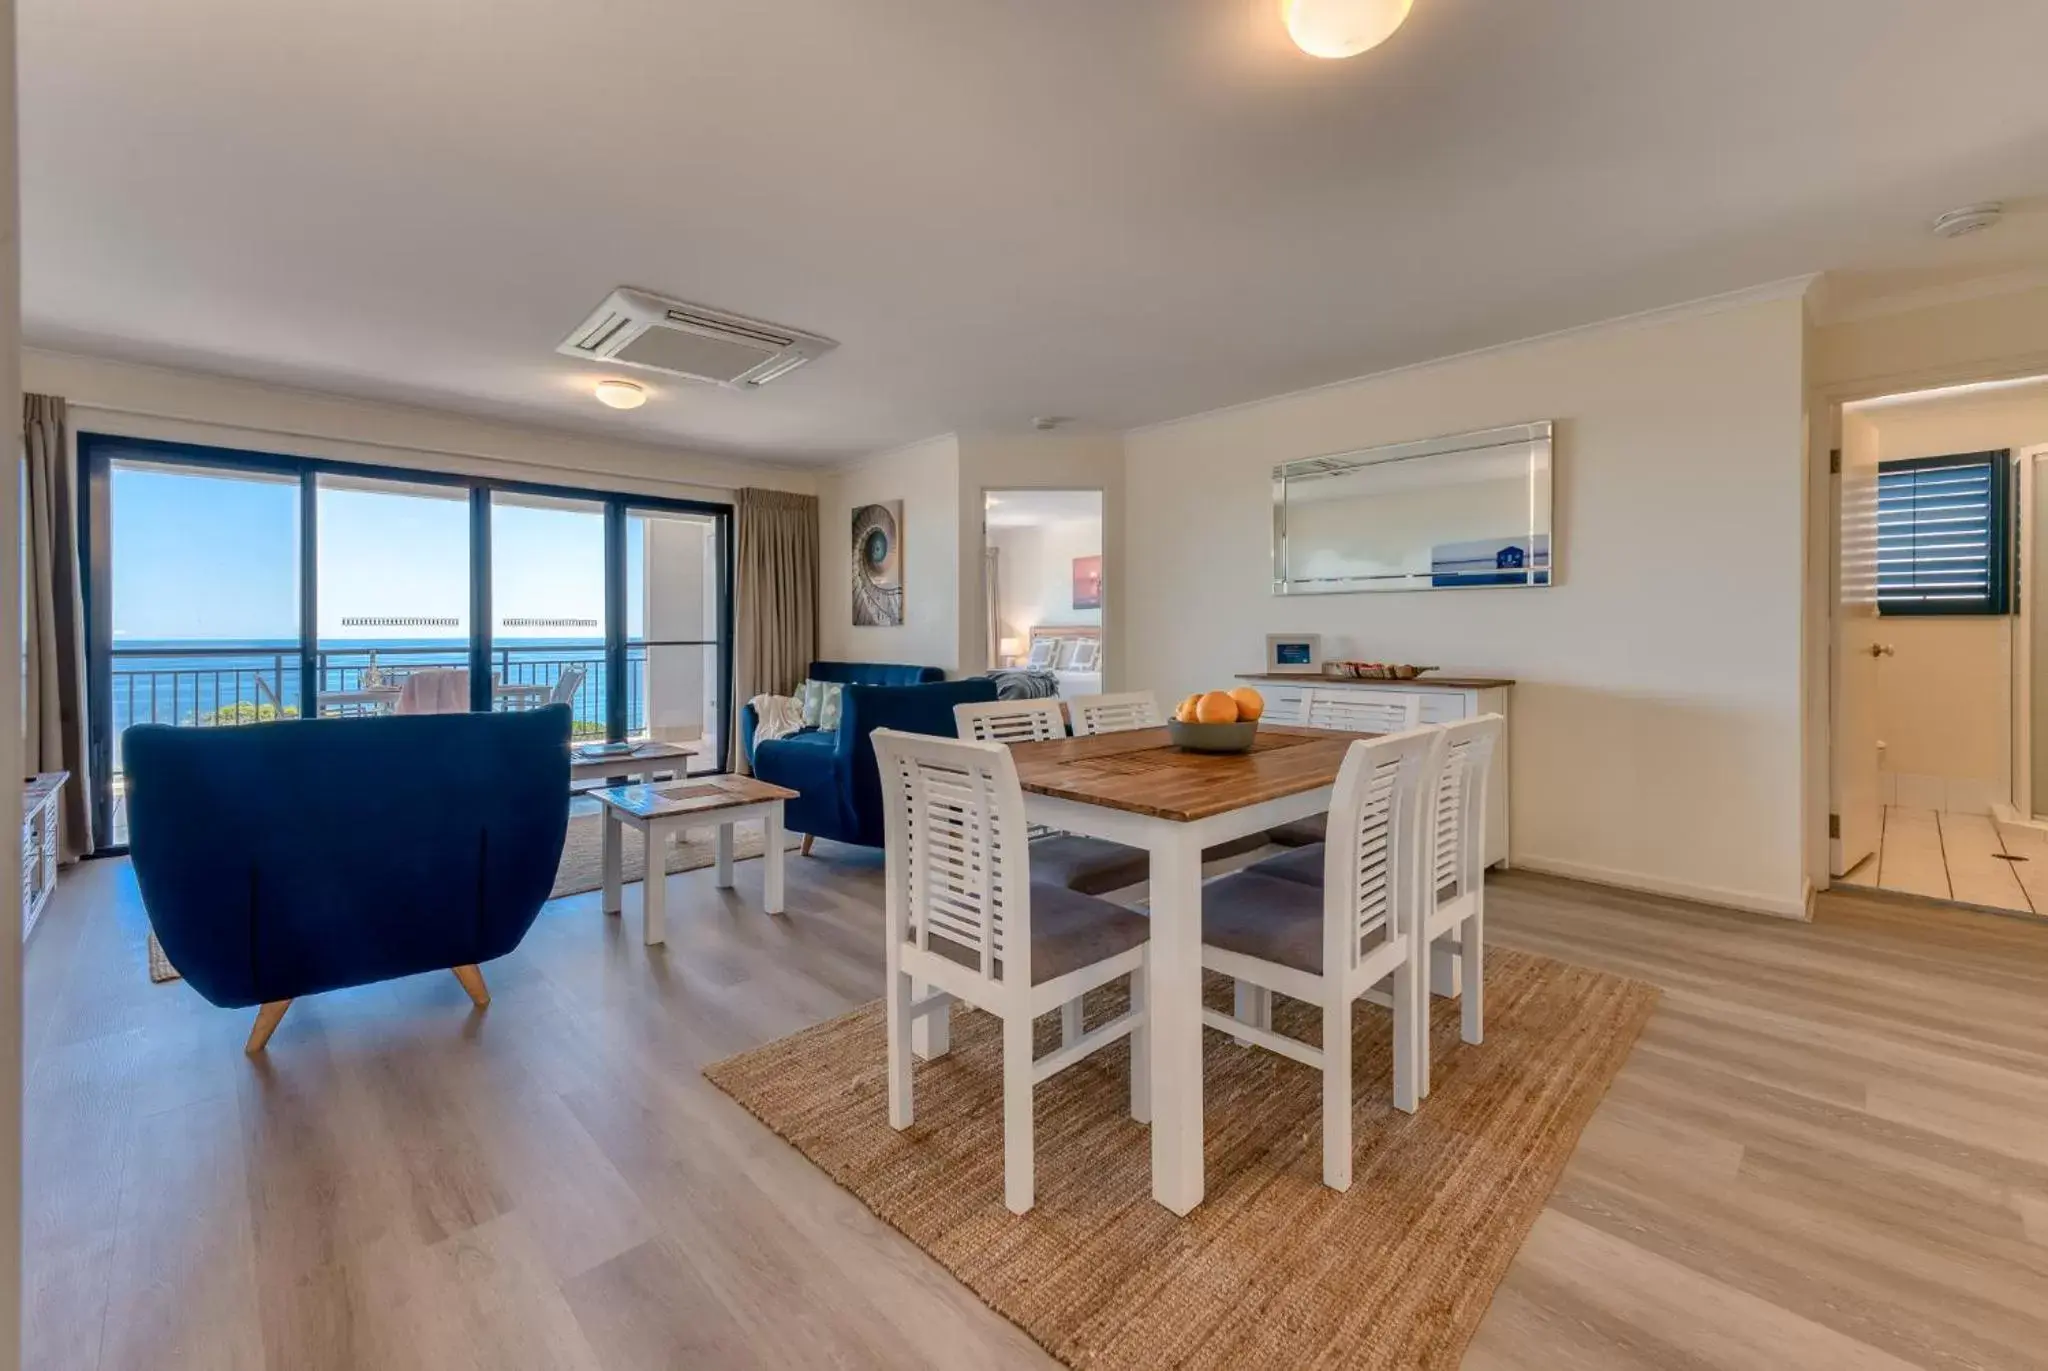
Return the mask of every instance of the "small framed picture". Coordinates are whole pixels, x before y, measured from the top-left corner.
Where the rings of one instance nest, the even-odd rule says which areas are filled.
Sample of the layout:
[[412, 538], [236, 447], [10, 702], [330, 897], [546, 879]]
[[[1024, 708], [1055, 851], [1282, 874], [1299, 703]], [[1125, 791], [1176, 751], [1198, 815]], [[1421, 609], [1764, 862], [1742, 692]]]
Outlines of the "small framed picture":
[[1320, 636], [1313, 634], [1273, 634], [1266, 637], [1266, 671], [1270, 674], [1288, 674], [1321, 675], [1323, 670]]

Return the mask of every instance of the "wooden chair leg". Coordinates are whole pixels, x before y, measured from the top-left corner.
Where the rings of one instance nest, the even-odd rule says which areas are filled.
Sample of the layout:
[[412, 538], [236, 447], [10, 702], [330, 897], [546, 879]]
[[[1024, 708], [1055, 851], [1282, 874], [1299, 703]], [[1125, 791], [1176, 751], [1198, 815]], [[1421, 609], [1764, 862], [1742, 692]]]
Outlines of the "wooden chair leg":
[[471, 964], [452, 968], [453, 973], [478, 1008], [488, 1007], [490, 1001], [490, 995], [484, 979], [478, 966]]
[[293, 1001], [287, 999], [264, 1003], [260, 1008], [245, 1047], [246, 1054], [254, 1055], [264, 1051], [269, 1040]]
[[800, 855], [807, 857], [811, 855], [815, 836], [807, 833], [803, 835], [800, 847]]

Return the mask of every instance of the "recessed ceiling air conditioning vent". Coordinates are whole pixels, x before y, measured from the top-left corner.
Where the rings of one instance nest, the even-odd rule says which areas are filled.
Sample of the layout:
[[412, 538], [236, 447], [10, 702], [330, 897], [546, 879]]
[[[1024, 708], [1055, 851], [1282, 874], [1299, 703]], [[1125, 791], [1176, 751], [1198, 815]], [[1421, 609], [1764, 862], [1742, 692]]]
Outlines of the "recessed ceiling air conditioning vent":
[[568, 355], [667, 373], [736, 388], [757, 388], [838, 346], [829, 339], [691, 304], [620, 287], [611, 294], [556, 350]]

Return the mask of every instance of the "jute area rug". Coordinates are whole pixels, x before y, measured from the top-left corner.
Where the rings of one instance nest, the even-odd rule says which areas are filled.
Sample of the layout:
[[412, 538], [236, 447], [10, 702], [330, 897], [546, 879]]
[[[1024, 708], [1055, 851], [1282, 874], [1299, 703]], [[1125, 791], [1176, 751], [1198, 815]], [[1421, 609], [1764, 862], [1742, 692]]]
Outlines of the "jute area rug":
[[[1068, 1366], [1095, 1368], [1455, 1367], [1588, 1121], [1652, 1010], [1658, 992], [1637, 982], [1503, 949], [1487, 949], [1485, 1044], [1460, 1043], [1456, 1002], [1434, 1004], [1434, 1089], [1416, 1116], [1392, 1110], [1389, 1012], [1362, 1002], [1355, 1013], [1354, 1187], [1342, 1195], [1321, 1186], [1320, 1077], [1301, 1064], [1205, 1032], [1205, 1204], [1182, 1220], [1150, 1200], [1149, 1129], [1128, 1119], [1128, 1046], [1111, 1046], [1037, 1088], [1037, 1207], [1021, 1219], [1004, 1209], [999, 1021], [955, 1005], [950, 1054], [916, 1068], [916, 1125], [898, 1134], [886, 1122], [882, 1002], [709, 1067], [706, 1076]], [[1319, 1040], [1320, 1011], [1275, 997], [1276, 1029], [1306, 1040]], [[1089, 998], [1089, 1024], [1120, 1011], [1126, 993], [1114, 985]], [[1205, 991], [1212, 1007], [1229, 1011], [1229, 983], [1210, 975]], [[1057, 1044], [1057, 1015], [1039, 1022], [1039, 1053]]]
[[[601, 814], [590, 813], [571, 816], [551, 900], [598, 889], [602, 885]], [[710, 867], [715, 863], [715, 828], [689, 829], [668, 850], [665, 867], [672, 874]], [[622, 879], [626, 885], [644, 879], [644, 845], [638, 833], [628, 829], [622, 836]], [[757, 858], [763, 854], [762, 832], [758, 822], [735, 826], [735, 859]], [[148, 938], [149, 979], [159, 983], [181, 979], [151, 932]], [[789, 837], [788, 846], [794, 850], [801, 838]]]

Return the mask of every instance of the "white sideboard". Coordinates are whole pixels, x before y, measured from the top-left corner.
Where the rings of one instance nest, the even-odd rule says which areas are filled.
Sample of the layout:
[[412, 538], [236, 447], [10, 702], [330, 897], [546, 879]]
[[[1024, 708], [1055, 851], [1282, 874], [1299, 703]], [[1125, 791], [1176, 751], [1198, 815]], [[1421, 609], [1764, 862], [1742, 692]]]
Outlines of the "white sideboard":
[[1498, 713], [1504, 718], [1503, 740], [1489, 784], [1486, 826], [1486, 858], [1489, 866], [1506, 866], [1510, 855], [1511, 731], [1510, 697], [1514, 681], [1500, 678], [1425, 677], [1407, 681], [1371, 680], [1302, 675], [1247, 674], [1240, 678], [1254, 683], [1266, 700], [1268, 716], [1276, 722], [1294, 722], [1305, 718], [1304, 702], [1307, 691], [1420, 694], [1423, 723], [1448, 723], [1488, 713]]

